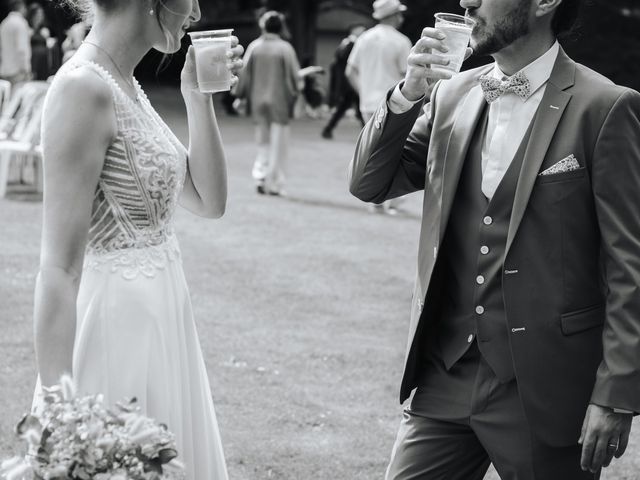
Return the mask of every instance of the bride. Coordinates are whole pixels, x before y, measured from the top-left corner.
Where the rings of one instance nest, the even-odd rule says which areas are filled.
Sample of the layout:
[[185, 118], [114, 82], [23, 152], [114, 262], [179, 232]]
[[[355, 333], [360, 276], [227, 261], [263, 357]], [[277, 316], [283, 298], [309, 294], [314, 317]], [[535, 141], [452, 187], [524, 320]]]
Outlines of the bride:
[[[226, 162], [211, 96], [197, 90], [194, 50], [190, 47], [181, 78], [181, 91], [187, 110], [190, 139], [188, 152], [156, 113], [133, 75], [134, 68], [151, 48], [170, 54], [177, 51], [187, 28], [200, 19], [199, 0], [65, 0], [79, 10], [92, 16], [94, 25], [83, 45], [55, 77], [45, 104], [42, 138], [44, 158], [44, 219], [40, 268], [35, 291], [35, 340], [40, 383], [47, 386], [57, 383], [63, 373], [72, 373], [81, 394], [102, 393], [111, 404], [125, 397], [136, 397], [144, 413], [168, 425], [176, 437], [181, 459], [186, 465], [189, 479], [227, 480], [226, 468], [205, 366], [194, 323], [190, 301], [172, 221], [178, 203], [197, 215], [216, 219], [224, 213], [227, 194]], [[228, 64], [234, 74], [241, 68], [242, 48], [234, 36]]]

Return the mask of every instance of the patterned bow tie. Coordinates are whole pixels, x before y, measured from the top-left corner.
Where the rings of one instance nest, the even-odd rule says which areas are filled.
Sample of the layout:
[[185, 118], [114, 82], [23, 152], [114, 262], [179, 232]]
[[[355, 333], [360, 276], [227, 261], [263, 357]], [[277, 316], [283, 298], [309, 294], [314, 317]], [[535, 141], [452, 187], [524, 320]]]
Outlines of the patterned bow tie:
[[485, 98], [488, 103], [491, 103], [497, 99], [503, 94], [509, 92], [513, 92], [524, 100], [528, 99], [531, 94], [531, 88], [529, 80], [523, 72], [519, 72], [511, 77], [503, 81], [489, 75], [484, 75], [480, 76], [480, 84]]

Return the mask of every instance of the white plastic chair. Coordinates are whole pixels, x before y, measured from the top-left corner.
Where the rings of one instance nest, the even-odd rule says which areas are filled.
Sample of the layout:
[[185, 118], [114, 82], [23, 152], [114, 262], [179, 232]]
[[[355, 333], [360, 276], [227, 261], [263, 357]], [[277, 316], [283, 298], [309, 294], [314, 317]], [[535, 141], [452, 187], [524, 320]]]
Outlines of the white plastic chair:
[[31, 159], [35, 162], [36, 177], [35, 184], [39, 193], [42, 189], [42, 155], [40, 147], [40, 132], [42, 109], [46, 92], [49, 86], [48, 82], [27, 82], [19, 87], [9, 102], [0, 119], [0, 199], [6, 195], [10, 164], [12, 160]]
[[3, 112], [8, 103], [11, 96], [11, 92], [12, 86], [9, 81], [0, 79], [0, 113]]

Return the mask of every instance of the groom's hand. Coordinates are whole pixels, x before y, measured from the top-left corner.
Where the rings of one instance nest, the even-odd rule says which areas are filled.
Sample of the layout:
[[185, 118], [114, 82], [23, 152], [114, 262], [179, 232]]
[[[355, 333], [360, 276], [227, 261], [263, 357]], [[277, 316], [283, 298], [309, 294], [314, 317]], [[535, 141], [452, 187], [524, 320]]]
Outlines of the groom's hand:
[[[428, 94], [438, 80], [451, 78], [453, 74], [451, 72], [440, 70], [433, 70], [432, 66], [445, 66], [449, 64], [449, 60], [440, 54], [448, 52], [448, 50], [443, 41], [445, 37], [443, 32], [430, 27], [423, 29], [422, 36], [413, 47], [407, 60], [407, 69], [403, 85], [401, 90], [406, 99], [411, 101], [415, 101]], [[467, 58], [472, 54], [472, 50], [468, 47], [465, 58]]]
[[618, 458], [622, 456], [628, 444], [633, 414], [616, 413], [610, 408], [592, 404], [588, 407], [583, 424], [580, 438], [578, 443], [582, 445], [581, 467], [584, 471], [588, 470], [595, 473], [603, 467], [608, 467], [614, 456]]

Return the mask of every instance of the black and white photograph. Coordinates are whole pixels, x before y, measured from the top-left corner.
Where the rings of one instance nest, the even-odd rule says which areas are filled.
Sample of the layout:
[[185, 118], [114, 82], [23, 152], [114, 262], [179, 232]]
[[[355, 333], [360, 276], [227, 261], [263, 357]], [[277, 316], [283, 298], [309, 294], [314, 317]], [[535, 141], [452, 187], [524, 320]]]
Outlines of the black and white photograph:
[[640, 1], [623, 0], [0, 0], [0, 480], [640, 480], [640, 321]]

